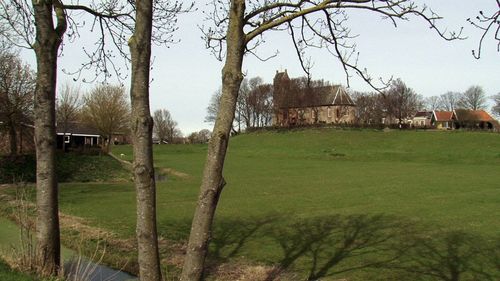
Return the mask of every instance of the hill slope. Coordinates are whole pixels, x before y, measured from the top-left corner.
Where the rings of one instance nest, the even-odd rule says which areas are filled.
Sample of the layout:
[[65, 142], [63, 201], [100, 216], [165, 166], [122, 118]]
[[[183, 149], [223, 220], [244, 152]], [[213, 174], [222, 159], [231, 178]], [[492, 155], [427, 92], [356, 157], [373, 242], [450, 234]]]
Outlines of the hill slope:
[[[436, 275], [451, 276], [458, 271], [465, 280], [480, 280], [498, 275], [495, 258], [499, 256], [500, 202], [500, 135], [474, 132], [354, 131], [321, 129], [286, 132], [269, 132], [240, 135], [231, 139], [224, 175], [228, 183], [223, 192], [217, 212], [210, 259], [219, 261], [250, 260], [278, 265], [284, 269], [292, 269], [298, 272], [299, 279], [316, 279], [323, 278], [357, 280], [413, 280], [418, 276], [424, 280], [436, 280]], [[206, 151], [206, 145], [157, 145], [155, 149], [155, 166], [173, 169], [188, 175], [183, 177], [169, 176], [167, 181], [158, 183], [158, 217], [160, 234], [170, 239], [184, 241], [187, 237], [200, 182]], [[98, 184], [90, 186], [72, 184], [62, 190], [62, 208], [73, 214], [85, 217], [126, 237], [134, 236], [134, 193], [132, 185], [114, 185]], [[131, 147], [117, 147], [116, 154], [122, 153], [131, 161]]]

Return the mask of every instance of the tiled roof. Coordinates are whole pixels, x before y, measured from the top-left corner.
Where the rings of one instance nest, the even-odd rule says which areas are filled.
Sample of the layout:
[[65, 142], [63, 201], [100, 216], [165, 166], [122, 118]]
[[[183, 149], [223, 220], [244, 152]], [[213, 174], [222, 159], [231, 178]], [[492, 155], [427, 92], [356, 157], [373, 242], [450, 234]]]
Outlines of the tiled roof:
[[434, 111], [436, 119], [436, 121], [440, 122], [445, 121], [452, 121], [453, 119], [453, 111]]
[[315, 88], [308, 94], [298, 91], [291, 91], [286, 94], [290, 96], [283, 101], [287, 104], [280, 104], [279, 107], [290, 107], [294, 108], [309, 107], [327, 106], [331, 105], [338, 106], [342, 105], [347, 106], [355, 106], [355, 104], [349, 95], [343, 87], [339, 85], [332, 86], [327, 86], [319, 87]]
[[64, 129], [60, 123], [56, 128], [56, 132], [59, 134], [64, 134], [62, 133], [71, 134], [94, 135], [100, 135], [100, 132], [96, 129], [92, 127], [82, 123], [76, 122], [69, 122], [65, 132], [64, 133]]
[[432, 114], [432, 112], [426, 111], [420, 111], [416, 113], [414, 117], [422, 117], [431, 118]]
[[463, 121], [492, 121], [494, 120], [486, 111], [482, 110], [474, 110], [458, 109], [456, 110], [457, 118], [458, 120]]

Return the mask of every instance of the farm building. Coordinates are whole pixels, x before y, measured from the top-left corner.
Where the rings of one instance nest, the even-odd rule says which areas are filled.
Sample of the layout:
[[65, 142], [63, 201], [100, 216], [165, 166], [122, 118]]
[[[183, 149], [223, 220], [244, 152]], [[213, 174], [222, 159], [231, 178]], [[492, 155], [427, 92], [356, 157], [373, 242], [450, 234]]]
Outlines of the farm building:
[[489, 115], [486, 111], [482, 110], [474, 110], [458, 109], [454, 111], [457, 117], [456, 128], [480, 129], [493, 129], [495, 124], [496, 124], [496, 120]]
[[71, 122], [64, 128], [60, 125], [56, 127], [57, 139], [57, 148], [62, 150], [63, 146], [63, 142], [66, 149], [82, 148], [95, 147], [100, 147], [103, 141], [97, 129], [91, 127], [81, 123], [75, 122]]
[[431, 111], [420, 111], [416, 113], [412, 120], [412, 126], [416, 128], [428, 128], [432, 126], [433, 112]]
[[450, 130], [455, 128], [456, 126], [457, 117], [455, 111], [433, 111], [432, 122], [432, 126], [433, 126], [438, 129]]

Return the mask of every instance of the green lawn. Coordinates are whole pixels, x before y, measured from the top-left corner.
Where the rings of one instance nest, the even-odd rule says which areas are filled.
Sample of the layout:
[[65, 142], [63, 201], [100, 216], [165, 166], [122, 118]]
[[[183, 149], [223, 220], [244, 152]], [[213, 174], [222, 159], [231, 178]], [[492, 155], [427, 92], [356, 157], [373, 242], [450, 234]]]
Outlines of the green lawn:
[[[397, 280], [495, 280], [499, 279], [500, 241], [500, 135], [491, 133], [457, 132], [430, 132], [315, 129], [286, 132], [266, 132], [240, 135], [231, 139], [224, 175], [227, 182], [217, 212], [210, 259], [219, 261], [242, 260], [275, 265], [297, 272], [298, 279]], [[188, 175], [183, 177], [169, 176], [167, 181], [158, 183], [158, 225], [161, 235], [169, 239], [186, 241], [198, 192], [207, 146], [203, 145], [155, 145], [155, 166], [174, 169]], [[61, 211], [89, 219], [92, 223], [114, 231], [124, 238], [135, 234], [135, 197], [132, 183], [72, 183], [61, 185]], [[114, 146], [113, 153], [132, 160], [131, 146]]]
[[38, 280], [37, 278], [15, 271], [12, 270], [4, 261], [0, 259], [0, 280], [5, 281], [33, 281]]

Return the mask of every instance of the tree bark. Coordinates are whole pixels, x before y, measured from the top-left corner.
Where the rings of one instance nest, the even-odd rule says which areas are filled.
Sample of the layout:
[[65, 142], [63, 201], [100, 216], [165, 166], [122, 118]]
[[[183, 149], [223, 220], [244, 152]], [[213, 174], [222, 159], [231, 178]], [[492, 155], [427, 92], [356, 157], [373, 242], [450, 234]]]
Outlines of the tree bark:
[[245, 5], [245, 0], [231, 1], [227, 42], [227, 54], [225, 63], [222, 73], [222, 94], [219, 109], [211, 138], [209, 143], [201, 187], [191, 229], [188, 246], [181, 277], [182, 281], [202, 280], [205, 260], [208, 250], [212, 222], [220, 194], [225, 184], [222, 174], [227, 147], [234, 117], [239, 90], [243, 75], [241, 71], [245, 45], [245, 35], [243, 29]]
[[149, 101], [149, 83], [151, 48], [152, 18], [153, 0], [142, 0], [136, 2], [137, 13], [134, 33], [129, 41], [132, 63], [131, 91], [130, 91], [132, 111], [132, 136], [134, 156], [133, 172], [136, 191], [137, 217], [136, 232], [138, 244], [138, 251], [139, 273], [140, 280], [155, 281], [161, 281], [161, 275], [158, 246], [156, 218], [156, 191], [154, 175], [152, 144], [152, 136], [153, 120], [150, 114]]
[[17, 140], [17, 135], [15, 126], [13, 121], [11, 119], [9, 122], [9, 137], [10, 151], [10, 155], [12, 156], [16, 156], [17, 154], [17, 145], [18, 147]]
[[60, 241], [58, 207], [58, 189], [55, 171], [56, 134], [55, 129], [55, 106], [57, 63], [58, 50], [62, 40], [62, 36], [66, 29], [65, 15], [63, 11], [56, 9], [57, 27], [54, 27], [53, 18], [53, 6], [51, 1], [37, 1], [32, 1], [36, 26], [36, 40], [33, 46], [36, 55], [37, 65], [37, 76], [36, 80], [34, 109], [35, 115], [35, 138], [37, 162], [36, 166], [37, 210], [36, 232], [39, 270], [41, 275], [57, 275], [60, 265]]

